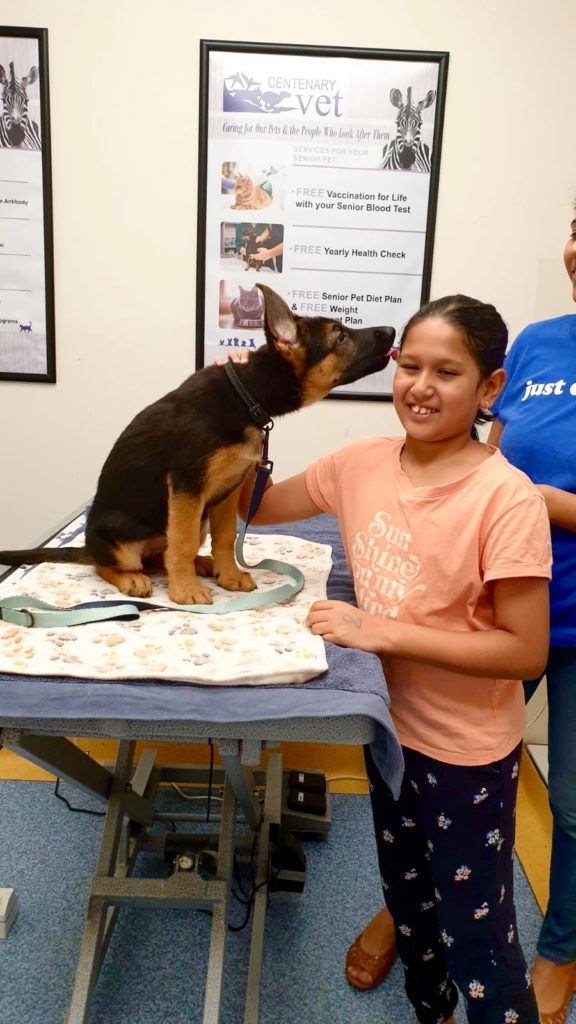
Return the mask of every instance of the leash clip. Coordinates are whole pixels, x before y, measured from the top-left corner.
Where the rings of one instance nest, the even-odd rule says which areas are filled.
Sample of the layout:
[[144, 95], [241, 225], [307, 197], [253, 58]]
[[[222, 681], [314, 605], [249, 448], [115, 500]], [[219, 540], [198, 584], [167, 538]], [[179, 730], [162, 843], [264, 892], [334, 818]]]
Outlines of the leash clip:
[[262, 452], [261, 457], [256, 466], [257, 473], [259, 468], [269, 466], [268, 475], [272, 472], [273, 464], [268, 458], [269, 434], [274, 426], [274, 421], [270, 419], [268, 423], [262, 428]]
[[[264, 450], [262, 458], [255, 464], [255, 477], [247, 515], [245, 522], [245, 532], [252, 519], [258, 510], [269, 478], [273, 468], [273, 462], [266, 458], [267, 450]], [[265, 443], [265, 449], [267, 449], [267, 440]]]
[[267, 478], [271, 475], [274, 463], [268, 459], [260, 459], [256, 464], [255, 468], [256, 470], [256, 478], [264, 478], [264, 482], [266, 482]]

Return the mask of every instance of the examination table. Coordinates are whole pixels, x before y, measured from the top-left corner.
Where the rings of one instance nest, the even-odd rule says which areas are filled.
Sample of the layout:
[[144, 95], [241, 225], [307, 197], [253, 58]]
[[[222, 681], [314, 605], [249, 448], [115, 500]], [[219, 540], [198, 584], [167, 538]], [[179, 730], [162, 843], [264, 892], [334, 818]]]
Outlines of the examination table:
[[[90, 888], [86, 918], [73, 991], [66, 1019], [69, 1024], [88, 1023], [92, 995], [120, 908], [128, 905], [208, 909], [213, 913], [202, 1024], [218, 1024], [235, 851], [244, 843], [248, 824], [255, 866], [250, 955], [246, 991], [244, 1024], [258, 1024], [259, 995], [272, 842], [287, 830], [316, 832], [328, 826], [327, 820], [286, 811], [281, 752], [273, 750], [281, 742], [371, 745], [376, 762], [392, 790], [397, 793], [402, 772], [402, 753], [389, 716], [387, 691], [379, 659], [372, 655], [327, 644], [328, 671], [301, 685], [212, 686], [138, 680], [128, 682], [28, 675], [0, 674], [0, 744], [102, 800], [106, 813], [97, 868]], [[221, 785], [220, 831], [215, 841], [196, 839], [197, 856], [182, 862], [195, 870], [175, 870], [167, 879], [130, 877], [137, 853], [155, 841], [149, 827], [158, 820], [153, 803], [159, 784], [172, 781], [207, 786], [209, 775]], [[327, 586], [328, 597], [354, 602], [354, 595], [335, 518], [323, 515], [305, 522], [267, 528], [273, 533], [300, 537], [332, 546], [333, 567]], [[223, 768], [210, 774], [209, 769], [157, 765], [153, 750], [145, 750], [134, 768], [135, 740], [182, 743], [213, 743], [219, 751]], [[115, 767], [102, 766], [66, 737], [112, 738], [120, 741]], [[243, 815], [244, 840], [238, 836], [237, 810]], [[262, 770], [262, 753], [268, 747], [267, 768]], [[283, 873], [286, 888], [290, 888], [290, 870]], [[267, 530], [251, 528], [257, 534]]]

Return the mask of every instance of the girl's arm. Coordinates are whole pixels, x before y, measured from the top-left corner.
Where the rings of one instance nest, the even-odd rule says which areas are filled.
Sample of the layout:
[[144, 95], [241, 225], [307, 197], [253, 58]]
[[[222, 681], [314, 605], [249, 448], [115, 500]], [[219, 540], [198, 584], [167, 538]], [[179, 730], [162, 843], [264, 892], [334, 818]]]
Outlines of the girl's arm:
[[[574, 493], [557, 488], [550, 485], [535, 483], [545, 500], [550, 521], [554, 524], [570, 531], [576, 531], [576, 497]], [[488, 439], [488, 443], [498, 447], [503, 430], [503, 424], [496, 419], [492, 425]]]
[[[269, 479], [258, 511], [251, 521], [253, 524], [265, 525], [274, 523], [295, 521], [322, 514], [322, 510], [311, 499], [305, 483], [305, 473], [302, 473], [275, 484]], [[255, 471], [251, 470], [242, 486], [239, 504], [239, 513], [242, 518], [246, 519], [254, 481]]]
[[394, 656], [473, 676], [515, 679], [536, 678], [543, 670], [547, 660], [549, 636], [548, 580], [532, 577], [495, 580], [491, 585], [494, 610], [494, 628], [470, 632], [438, 629], [370, 615], [342, 602], [320, 601], [311, 606], [306, 622], [313, 632], [338, 645], [370, 651], [384, 657]]

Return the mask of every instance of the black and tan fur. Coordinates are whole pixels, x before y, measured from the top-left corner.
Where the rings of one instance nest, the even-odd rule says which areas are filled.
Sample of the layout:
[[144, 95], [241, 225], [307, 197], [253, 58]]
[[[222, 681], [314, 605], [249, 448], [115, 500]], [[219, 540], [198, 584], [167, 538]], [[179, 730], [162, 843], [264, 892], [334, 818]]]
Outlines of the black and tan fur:
[[[0, 551], [0, 564], [11, 565], [62, 562], [93, 564], [100, 575], [130, 597], [148, 597], [153, 589], [143, 568], [162, 558], [168, 575], [170, 599], [179, 604], [211, 604], [210, 592], [197, 576], [214, 576], [220, 586], [230, 591], [251, 591], [256, 585], [249, 574], [238, 569], [234, 556], [239, 489], [249, 469], [261, 457], [262, 433], [229, 381], [223, 366], [212, 365], [196, 372], [179, 387], [139, 413], [116, 441], [101, 471], [95, 498], [88, 514], [84, 547]], [[247, 363], [234, 367], [245, 388], [272, 418], [295, 411], [324, 397], [330, 390], [386, 367], [395, 332], [390, 327], [351, 329], [324, 317], [297, 317], [274, 291], [259, 284], [265, 298], [265, 344], [254, 352]], [[197, 556], [209, 521], [211, 534], [212, 556]]]

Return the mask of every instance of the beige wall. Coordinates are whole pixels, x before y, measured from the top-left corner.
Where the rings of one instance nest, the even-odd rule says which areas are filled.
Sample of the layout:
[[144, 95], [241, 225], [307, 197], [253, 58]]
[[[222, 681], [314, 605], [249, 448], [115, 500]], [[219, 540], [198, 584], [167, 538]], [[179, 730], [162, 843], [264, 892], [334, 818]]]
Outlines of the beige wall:
[[[291, 0], [290, 4], [230, 3], [207, 5], [189, 0], [1, 0], [1, 23], [49, 28], [55, 254], [57, 385], [0, 383], [0, 547], [27, 544], [92, 493], [100, 466], [117, 434], [138, 409], [181, 381], [194, 367], [194, 317], [199, 38], [450, 51], [450, 60], [432, 286], [433, 296], [460, 289], [497, 303], [515, 333], [527, 321], [572, 310], [560, 260], [576, 185], [576, 134], [573, 129], [575, 0], [436, 0], [355, 0], [353, 5]], [[307, 460], [360, 435], [397, 429], [389, 403], [325, 402], [278, 424], [272, 439], [277, 479], [302, 468]]]

